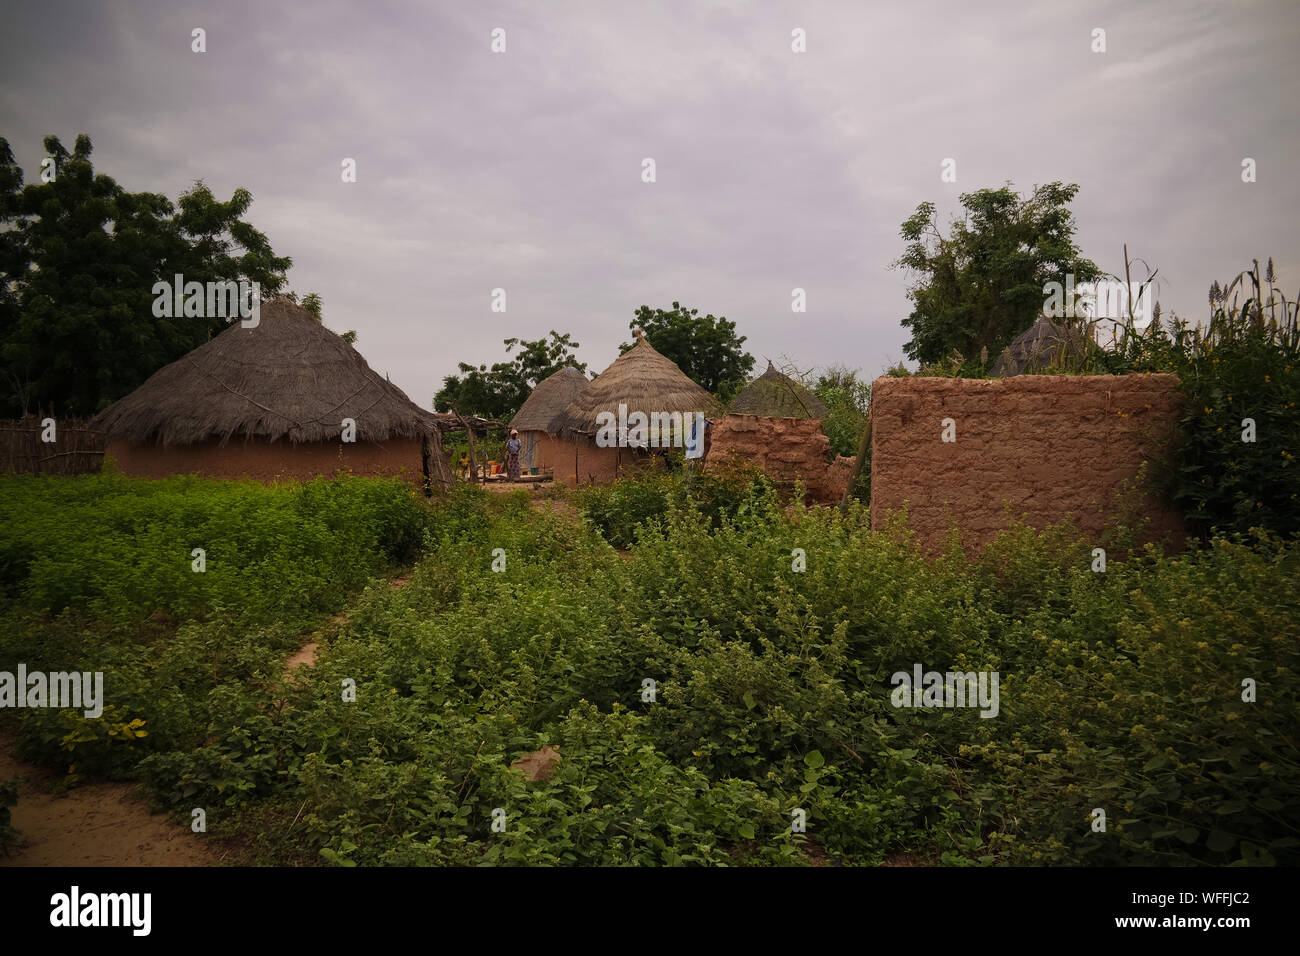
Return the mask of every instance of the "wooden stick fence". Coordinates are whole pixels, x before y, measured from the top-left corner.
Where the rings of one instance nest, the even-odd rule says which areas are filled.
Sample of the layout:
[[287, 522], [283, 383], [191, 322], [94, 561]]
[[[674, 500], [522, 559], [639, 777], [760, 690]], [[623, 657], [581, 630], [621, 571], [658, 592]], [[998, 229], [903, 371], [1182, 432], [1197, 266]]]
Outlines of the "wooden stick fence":
[[104, 434], [89, 428], [84, 420], [70, 419], [54, 419], [54, 442], [41, 441], [46, 430], [43, 417], [30, 416], [24, 419], [0, 421], [0, 474], [35, 474], [74, 475], [100, 472], [105, 451]]

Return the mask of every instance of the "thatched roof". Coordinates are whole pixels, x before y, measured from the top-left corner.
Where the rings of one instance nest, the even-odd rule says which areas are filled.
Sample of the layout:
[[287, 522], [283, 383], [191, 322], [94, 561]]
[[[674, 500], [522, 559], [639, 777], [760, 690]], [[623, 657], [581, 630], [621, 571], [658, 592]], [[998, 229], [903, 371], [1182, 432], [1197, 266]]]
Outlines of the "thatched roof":
[[153, 374], [143, 385], [96, 416], [91, 426], [107, 433], [109, 440], [182, 445], [205, 441], [255, 438], [300, 443], [339, 440], [343, 417], [356, 420], [356, 441], [372, 442], [427, 435], [439, 428], [432, 413], [419, 408], [397, 387], [373, 371], [354, 348], [301, 307], [283, 298], [261, 303], [259, 325], [246, 329], [239, 320], [203, 345]]
[[566, 367], [539, 382], [511, 422], [509, 427], [521, 431], [543, 431], [555, 436], [559, 429], [557, 420], [567, 406], [589, 383], [585, 375], [571, 367]]
[[828, 412], [827, 408], [810, 390], [777, 370], [769, 359], [767, 370], [737, 394], [729, 407], [730, 413], [777, 418], [824, 418]]
[[655, 350], [639, 331], [637, 344], [617, 359], [568, 404], [552, 424], [562, 435], [593, 434], [598, 430], [597, 415], [607, 411], [617, 416], [619, 403], [626, 405], [628, 412], [638, 411], [648, 414], [656, 412], [702, 412], [708, 415], [722, 414], [722, 408], [708, 392], [689, 378], [671, 361]]
[[1010, 343], [996, 361], [991, 371], [993, 376], [1010, 377], [1049, 366], [1054, 355], [1068, 344], [1067, 330], [1041, 315], [1034, 324]]

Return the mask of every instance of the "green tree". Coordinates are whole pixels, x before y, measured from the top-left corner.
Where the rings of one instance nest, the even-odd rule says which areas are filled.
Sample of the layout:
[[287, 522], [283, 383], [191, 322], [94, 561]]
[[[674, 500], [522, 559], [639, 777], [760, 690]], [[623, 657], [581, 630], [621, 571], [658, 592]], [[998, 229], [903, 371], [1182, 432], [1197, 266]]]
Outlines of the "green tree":
[[[700, 317], [697, 309], [686, 309], [674, 300], [671, 310], [653, 309], [643, 305], [636, 311], [636, 317], [629, 325], [630, 330], [641, 329], [653, 348], [674, 362], [690, 378], [725, 403], [746, 383], [754, 367], [754, 358], [742, 349], [746, 336], [737, 336], [735, 322], [710, 314]], [[620, 353], [625, 353], [633, 347], [635, 341], [620, 346]]]
[[857, 454], [862, 431], [866, 427], [872, 383], [859, 380], [857, 371], [841, 365], [827, 367], [812, 384], [812, 390], [827, 408], [827, 415], [822, 419], [823, 429], [830, 440], [831, 448], [836, 454], [851, 457]]
[[18, 279], [26, 275], [30, 267], [30, 257], [27, 246], [19, 229], [21, 197], [24, 176], [21, 168], [17, 165], [10, 146], [4, 138], [0, 137], [0, 394], [11, 398], [2, 404], [9, 407], [9, 412], [24, 407], [28, 398], [27, 376], [19, 376], [3, 361], [5, 344], [18, 326], [20, 307]]
[[476, 367], [464, 362], [458, 363], [459, 374], [446, 376], [442, 387], [434, 397], [434, 408], [440, 412], [447, 412], [454, 408], [461, 413], [506, 420], [515, 414], [539, 382], [567, 366], [585, 373], [587, 365], [576, 360], [575, 351], [581, 344], [572, 340], [571, 336], [551, 330], [549, 336], [531, 341], [510, 338], [503, 340], [507, 354], [516, 352], [508, 361]]
[[242, 219], [253, 199], [247, 190], [237, 189], [229, 202], [219, 202], [200, 181], [174, 204], [158, 193], [129, 193], [111, 178], [93, 170], [91, 140], [79, 134], [70, 153], [54, 135], [42, 141], [54, 174], [23, 187], [7, 143], [0, 149], [0, 208], [5, 236], [0, 252], [0, 414], [13, 415], [39, 410], [66, 415], [90, 415], [134, 389], [159, 367], [180, 357], [226, 326], [222, 318], [154, 317], [152, 286], [181, 273], [185, 281], [256, 281], [265, 299], [281, 291], [291, 259], [275, 256], [265, 236]]
[[953, 220], [948, 238], [943, 236], [937, 225], [935, 203], [923, 202], [901, 226], [901, 236], [907, 243], [903, 255], [892, 265], [908, 270], [915, 278], [907, 294], [915, 307], [901, 325], [911, 330], [912, 338], [903, 348], [908, 357], [926, 364], [939, 362], [957, 351], [968, 359], [986, 349], [991, 362], [1017, 334], [1029, 328], [1043, 309], [1045, 282], [1064, 282], [1072, 274], [1075, 285], [1101, 277], [1101, 270], [1090, 260], [1083, 258], [1073, 240], [1075, 224], [1069, 205], [1080, 187], [1054, 182], [1037, 188], [1025, 199], [1008, 186], [998, 189], [985, 189], [960, 196], [966, 215]]

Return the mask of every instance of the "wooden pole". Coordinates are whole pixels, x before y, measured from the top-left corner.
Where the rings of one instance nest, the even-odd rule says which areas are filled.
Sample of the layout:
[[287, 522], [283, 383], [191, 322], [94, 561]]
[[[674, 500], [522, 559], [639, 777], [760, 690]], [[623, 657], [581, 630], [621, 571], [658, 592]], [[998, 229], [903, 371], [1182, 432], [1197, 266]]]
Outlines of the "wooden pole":
[[872, 426], [870, 414], [868, 418], [859, 446], [856, 461], [839, 508], [842, 513], [847, 511], [849, 503], [853, 496], [853, 490], [861, 473], [871, 446]]
[[478, 470], [473, 435], [473, 430], [470, 424], [460, 414], [456, 408], [452, 408], [452, 412], [456, 415], [458, 419], [466, 429], [469, 453], [470, 465], [470, 480], [476, 482], [478, 479]]

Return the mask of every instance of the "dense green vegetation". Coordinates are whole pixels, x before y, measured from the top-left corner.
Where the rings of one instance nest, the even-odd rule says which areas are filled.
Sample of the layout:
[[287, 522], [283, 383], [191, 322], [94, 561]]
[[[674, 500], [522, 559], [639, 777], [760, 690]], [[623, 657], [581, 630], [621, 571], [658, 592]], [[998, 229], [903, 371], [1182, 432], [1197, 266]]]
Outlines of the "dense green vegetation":
[[[526, 491], [501, 496], [468, 486], [431, 507], [394, 484], [353, 480], [274, 489], [183, 480], [129, 484], [118, 478], [2, 480], [7, 606], [0, 636], [0, 665], [105, 670], [110, 714], [97, 723], [70, 713], [2, 712], [29, 758], [147, 781], [160, 803], [187, 820], [192, 807], [206, 808], [210, 839], [232, 838], [255, 861], [354, 864], [772, 864], [805, 862], [813, 841], [837, 862], [873, 864], [898, 851], [953, 865], [1297, 862], [1299, 596], [1282, 585], [1300, 574], [1300, 548], [1267, 536], [1215, 540], [1205, 549], [1174, 557], [1146, 549], [1093, 574], [1090, 547], [1065, 530], [1009, 532], [972, 565], [955, 550], [931, 563], [919, 555], [900, 526], [872, 533], [863, 510], [784, 508], [766, 484], [733, 476], [725, 492], [703, 484], [704, 514], [684, 475], [662, 479], [669, 505], [637, 521], [610, 494], [578, 500], [592, 526], [533, 506]], [[923, 668], [999, 671], [1000, 710], [894, 708], [889, 676]], [[282, 679], [284, 656], [346, 603], [350, 614], [321, 631], [322, 654], [308, 681]], [[547, 744], [563, 756], [550, 780], [531, 782], [509, 764]], [[414, 531], [424, 551], [400, 590], [380, 580], [387, 566], [410, 556]], [[190, 548], [209, 541], [209, 585], [189, 582]], [[808, 834], [789, 832], [795, 810], [806, 812]], [[1107, 831], [1093, 832], [1091, 812], [1106, 809]], [[1257, 681], [1256, 702], [1242, 700], [1243, 679]]]
[[1031, 327], [1042, 309], [1044, 284], [1051, 281], [1085, 283], [1102, 275], [1094, 262], [1083, 257], [1075, 239], [1076, 223], [1069, 205], [1078, 193], [1078, 185], [1055, 182], [1035, 187], [1031, 195], [1021, 196], [1009, 186], [961, 194], [962, 216], [953, 218], [947, 237], [940, 232], [936, 204], [923, 201], [900, 228], [906, 247], [893, 267], [905, 269], [911, 278], [908, 294], [914, 308], [901, 323], [912, 336], [902, 349], [910, 359], [929, 364], [945, 360], [955, 350], [969, 357], [985, 352], [994, 357], [1018, 334]]
[[[24, 756], [112, 776], [129, 776], [141, 754], [167, 748], [188, 749], [203, 741], [208, 724], [209, 694], [243, 690], [251, 681], [275, 675], [285, 653], [300, 646], [302, 631], [340, 608], [374, 576], [412, 559], [430, 513], [427, 503], [399, 482], [347, 479], [278, 486], [178, 478], [150, 483], [109, 474], [71, 478], [26, 476], [0, 478], [0, 595], [0, 670], [24, 662], [33, 670], [105, 671], [107, 706], [99, 720], [53, 710], [20, 711], [18, 743]], [[204, 571], [195, 571], [194, 548], [204, 549]]]

